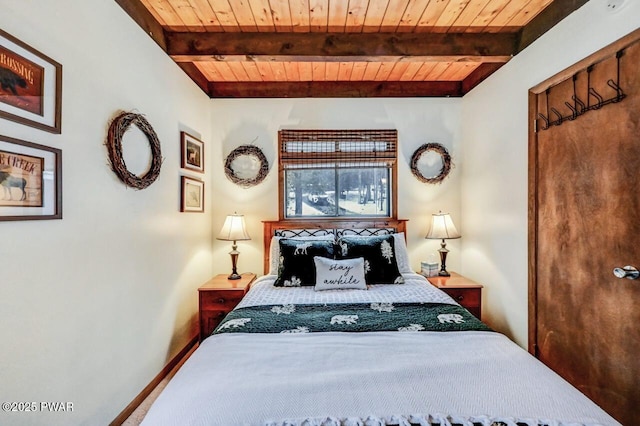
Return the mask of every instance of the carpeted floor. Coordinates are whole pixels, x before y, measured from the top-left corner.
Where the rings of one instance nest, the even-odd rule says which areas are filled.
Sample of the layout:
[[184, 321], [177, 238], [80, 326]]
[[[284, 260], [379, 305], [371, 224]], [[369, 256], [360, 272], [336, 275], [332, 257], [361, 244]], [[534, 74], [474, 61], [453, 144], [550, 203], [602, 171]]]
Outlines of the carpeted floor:
[[153, 403], [175, 374], [198, 346], [197, 344], [189, 352], [153, 390], [149, 395], [136, 409], [122, 424], [124, 426], [135, 426], [140, 425], [149, 409]]

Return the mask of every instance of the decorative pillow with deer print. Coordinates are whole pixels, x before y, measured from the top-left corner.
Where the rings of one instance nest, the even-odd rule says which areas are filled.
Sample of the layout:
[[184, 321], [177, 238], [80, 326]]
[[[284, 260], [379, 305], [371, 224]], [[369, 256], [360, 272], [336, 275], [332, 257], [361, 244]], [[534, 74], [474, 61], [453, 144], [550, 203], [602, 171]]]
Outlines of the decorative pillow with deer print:
[[280, 239], [279, 243], [280, 253], [278, 268], [278, 276], [273, 286], [282, 287], [315, 286], [316, 280], [316, 276], [314, 258], [316, 256], [334, 259], [334, 245], [332, 240], [312, 240], [290, 239]]
[[336, 248], [336, 258], [341, 259], [364, 258], [365, 266], [365, 276], [367, 284], [404, 284], [404, 279], [399, 271], [396, 258], [395, 241], [393, 235], [370, 236], [343, 236], [338, 240]]

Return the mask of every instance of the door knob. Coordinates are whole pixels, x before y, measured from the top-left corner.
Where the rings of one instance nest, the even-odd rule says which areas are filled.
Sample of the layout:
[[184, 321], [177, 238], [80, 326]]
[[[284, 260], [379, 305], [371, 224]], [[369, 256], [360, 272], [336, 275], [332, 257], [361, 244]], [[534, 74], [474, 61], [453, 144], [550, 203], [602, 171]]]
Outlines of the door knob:
[[628, 265], [622, 268], [614, 268], [613, 273], [617, 278], [625, 278], [633, 280], [638, 279], [640, 276], [640, 271], [634, 267]]

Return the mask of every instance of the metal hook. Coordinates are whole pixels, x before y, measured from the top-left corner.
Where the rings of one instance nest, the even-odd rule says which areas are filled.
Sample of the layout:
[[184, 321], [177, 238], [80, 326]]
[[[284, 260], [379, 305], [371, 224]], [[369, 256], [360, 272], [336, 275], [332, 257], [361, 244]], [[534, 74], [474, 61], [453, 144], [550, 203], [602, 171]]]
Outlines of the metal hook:
[[577, 109], [572, 105], [568, 102], [565, 102], [565, 104], [572, 112], [571, 116], [567, 117], [567, 119], [571, 121], [574, 120], [580, 115]]
[[569, 102], [565, 102], [565, 104], [572, 112], [572, 116], [567, 118], [570, 120], [574, 120], [580, 115], [584, 112], [584, 104], [578, 99], [577, 95], [576, 82], [578, 77], [577, 73], [573, 75], [572, 80], [573, 90], [573, 94], [571, 98], [573, 101], [573, 106]]
[[[570, 99], [574, 102], [564, 102], [567, 108], [571, 111], [571, 115], [564, 116], [556, 109], [549, 106], [549, 95], [551, 88], [547, 88], [545, 92], [546, 102], [546, 117], [543, 113], [538, 113], [537, 118], [544, 120], [543, 130], [547, 129], [551, 126], [560, 125], [565, 121], [570, 120], [574, 120], [579, 116], [591, 110], [599, 109], [603, 106], [612, 103], [619, 102], [627, 96], [622, 89], [620, 85], [620, 63], [624, 53], [621, 49], [615, 55], [617, 62], [617, 82], [610, 78], [606, 84], [616, 92], [615, 97], [604, 99], [591, 85], [591, 81], [592, 73], [596, 64], [589, 65], [586, 69], [587, 79], [587, 93], [586, 104], [578, 97], [576, 83], [578, 79], [578, 72], [572, 76], [573, 84], [573, 94]], [[592, 97], [596, 101], [592, 105]]]
[[550, 123], [553, 125], [561, 125], [564, 120], [564, 119], [560, 112], [555, 109], [554, 107], [550, 108], [552, 113], [559, 117], [558, 118], [558, 119]]
[[616, 97], [612, 99], [612, 102], [618, 102], [625, 98], [626, 96], [620, 86], [615, 82], [611, 79], [607, 80], [607, 85], [612, 88], [616, 91]]
[[550, 124], [549, 119], [541, 113], [538, 113], [538, 117], [543, 120], [545, 124], [541, 128], [542, 130], [546, 130], [549, 128]]
[[594, 88], [590, 87], [589, 86], [588, 92], [589, 96], [591, 96], [595, 97], [598, 101], [596, 105], [591, 106], [592, 109], [599, 109], [603, 104], [603, 100], [602, 96], [600, 96]]
[[587, 110], [590, 110], [594, 108], [591, 105], [591, 89], [591, 74], [593, 70], [594, 66], [593, 64], [587, 67]]
[[585, 103], [581, 101], [576, 95], [572, 96], [572, 99], [575, 103], [577, 111], [578, 109], [578, 114], [581, 114], [585, 112], [586, 108], [587, 108]]

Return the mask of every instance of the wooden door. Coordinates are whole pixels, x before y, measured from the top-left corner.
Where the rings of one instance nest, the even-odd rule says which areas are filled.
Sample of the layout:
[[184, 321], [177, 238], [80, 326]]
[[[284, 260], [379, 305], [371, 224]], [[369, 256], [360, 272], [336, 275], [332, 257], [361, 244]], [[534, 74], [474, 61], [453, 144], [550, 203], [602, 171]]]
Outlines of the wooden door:
[[[620, 279], [613, 275], [613, 268], [632, 265], [640, 269], [640, 70], [640, 31], [637, 31], [533, 89], [530, 94], [530, 168], [529, 173], [530, 211], [530, 263], [529, 344], [531, 352], [625, 425], [640, 425], [640, 280]], [[599, 105], [597, 95], [587, 93], [590, 86], [603, 100], [619, 97], [608, 80], [619, 83], [626, 98], [587, 111], [579, 103]], [[550, 121], [562, 120], [562, 124], [546, 126], [545, 118]], [[577, 115], [565, 102], [583, 113]]]

